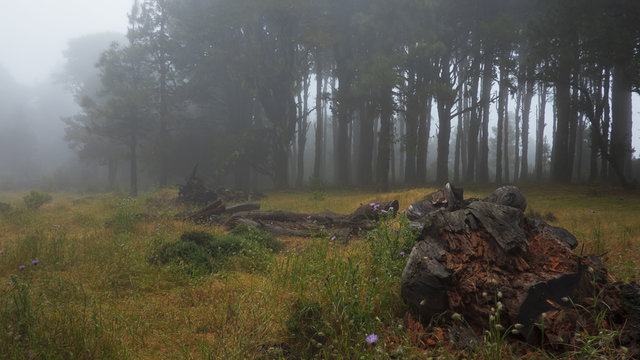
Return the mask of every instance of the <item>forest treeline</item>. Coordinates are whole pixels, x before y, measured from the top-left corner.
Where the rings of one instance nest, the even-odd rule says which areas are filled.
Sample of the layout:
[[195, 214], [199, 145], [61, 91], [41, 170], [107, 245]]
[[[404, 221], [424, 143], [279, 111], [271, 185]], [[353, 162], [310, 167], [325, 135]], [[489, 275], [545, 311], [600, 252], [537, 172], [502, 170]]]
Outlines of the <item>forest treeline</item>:
[[[386, 191], [391, 182], [412, 185], [423, 184], [429, 179], [470, 183], [540, 181], [547, 178], [554, 182], [611, 181], [627, 186], [632, 180], [631, 99], [640, 84], [640, 1], [631, 0], [218, 0], [136, 0], [130, 14], [127, 42], [111, 45], [100, 57], [95, 74], [74, 66], [89, 45], [77, 43], [67, 51], [67, 74], [82, 112], [67, 121], [66, 138], [85, 160], [107, 164], [112, 185], [120, 162], [130, 165], [130, 191], [137, 192], [140, 162], [155, 185], [166, 186], [189, 175], [194, 166], [220, 184], [247, 190], [266, 180], [276, 188], [301, 187], [310, 179], [342, 186], [372, 186]], [[545, 127], [550, 127], [553, 135], [545, 151]]]

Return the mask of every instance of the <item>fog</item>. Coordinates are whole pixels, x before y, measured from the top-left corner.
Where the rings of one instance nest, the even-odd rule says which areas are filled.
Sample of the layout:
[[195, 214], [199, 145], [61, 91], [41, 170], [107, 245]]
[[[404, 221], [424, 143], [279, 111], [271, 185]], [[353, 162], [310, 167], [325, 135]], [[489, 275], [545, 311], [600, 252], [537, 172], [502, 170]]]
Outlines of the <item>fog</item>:
[[[97, 156], [90, 151], [122, 152], [123, 144], [113, 145], [107, 150], [83, 149], [64, 137], [69, 121], [81, 113], [80, 96], [100, 88], [86, 83], [87, 79], [98, 79], [98, 70], [94, 65], [114, 40], [126, 46], [126, 34], [133, 0], [35, 0], [16, 2], [0, 0], [0, 124], [0, 191], [4, 191], [38, 188], [45, 190], [101, 190], [114, 188], [107, 181], [107, 156], [102, 153]], [[184, 118], [192, 117], [195, 135], [189, 136], [176, 132], [173, 146], [188, 154], [213, 176], [221, 172], [214, 168], [220, 164], [231, 167], [226, 159], [213, 161], [207, 151], [219, 153], [219, 148], [234, 148], [234, 138], [219, 139], [218, 144], [208, 145], [205, 131], [214, 131], [219, 117], [225, 117], [230, 124], [235, 122], [233, 111], [228, 114], [215, 110], [205, 116], [198, 117], [198, 112], [207, 114], [208, 104], [190, 89], [191, 102], [198, 103], [197, 109], [190, 108], [182, 109]], [[324, 172], [329, 183], [336, 176], [332, 162], [337, 159], [333, 134], [338, 131], [331, 112], [335, 110], [327, 102], [325, 111], [326, 161]], [[309, 113], [310, 128], [306, 130], [308, 138], [303, 152], [305, 181], [313, 170], [316, 112], [312, 109]], [[391, 178], [403, 177], [403, 148], [399, 132], [403, 125], [398, 121], [398, 127], [391, 130], [396, 138], [391, 150]], [[248, 97], [236, 104], [233, 96], [225, 94], [209, 101], [232, 103], [227, 107], [234, 109], [253, 107], [247, 118], [270, 117], [258, 108], [259, 99]], [[434, 180], [436, 156], [437, 110], [434, 101], [427, 161], [430, 168], [427, 179]], [[640, 150], [640, 96], [634, 93], [632, 99], [633, 132], [632, 139], [633, 147]], [[170, 183], [178, 181], [176, 174], [187, 174], [194, 164], [184, 162], [182, 158], [162, 158], [162, 162], [175, 166]], [[127, 184], [128, 166], [121, 155], [116, 166], [120, 184]], [[546, 138], [552, 139], [553, 104], [550, 100], [546, 110]], [[140, 152], [140, 161], [144, 162], [146, 157], [158, 156], [159, 151], [153, 141], [147, 139], [146, 152]], [[497, 104], [491, 104], [491, 128], [497, 124]], [[357, 136], [350, 127], [354, 159], [349, 160], [355, 164]], [[291, 145], [293, 151], [288, 154], [292, 170], [297, 166], [294, 160], [297, 145]], [[536, 109], [531, 108], [530, 135], [534, 136], [535, 124], [533, 119]], [[230, 89], [230, 94], [243, 96], [246, 88]], [[158, 172], [158, 165], [154, 164], [145, 169], [143, 164], [141, 168], [149, 173]], [[531, 137], [528, 157], [533, 164], [533, 137]], [[450, 163], [453, 157], [455, 137], [450, 140]], [[212, 91], [193, 82], [195, 91]], [[250, 152], [246, 149], [240, 149], [229, 156], [237, 160], [237, 153]], [[306, 99], [311, 105], [315, 100], [312, 90]], [[288, 173], [290, 183], [294, 182], [295, 169]], [[358, 175], [354, 165], [349, 176], [353, 179]], [[508, 106], [508, 111], [516, 112], [514, 100]], [[314, 77], [310, 76], [310, 88], [315, 89]], [[394, 119], [402, 119], [401, 111], [397, 111]], [[155, 180], [147, 180], [147, 185], [156, 185]], [[334, 95], [329, 88], [327, 100]], [[495, 149], [491, 149], [491, 156], [495, 158]], [[210, 93], [220, 94], [220, 88]], [[499, 92], [496, 82], [494, 94]], [[492, 132], [490, 141], [496, 141]], [[101, 145], [94, 141], [92, 147]], [[456, 134], [455, 124], [451, 133]], [[78, 94], [81, 87], [84, 94]], [[638, 157], [638, 150], [633, 156]]]
[[[59, 80], [65, 59], [63, 54], [70, 40], [94, 33], [112, 32], [125, 33], [128, 19], [127, 15], [132, 4], [131, 0], [61, 0], [57, 1], [39, 0], [12, 2], [1, 0], [0, 23], [0, 189], [9, 189], [30, 187], [57, 188], [72, 184], [72, 177], [82, 175], [72, 171], [80, 171], [77, 155], [72, 152], [64, 140], [64, 124], [60, 118], [77, 114], [78, 108], [68, 87]], [[52, 184], [55, 179], [66, 184]]]

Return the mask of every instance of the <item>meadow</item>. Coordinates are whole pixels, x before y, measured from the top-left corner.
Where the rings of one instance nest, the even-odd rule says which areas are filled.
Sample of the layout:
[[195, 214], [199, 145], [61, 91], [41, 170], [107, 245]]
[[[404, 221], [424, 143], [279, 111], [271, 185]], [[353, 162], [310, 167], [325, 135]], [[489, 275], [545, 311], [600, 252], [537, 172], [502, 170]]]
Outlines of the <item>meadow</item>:
[[[552, 354], [517, 343], [502, 342], [488, 337], [472, 348], [461, 348], [444, 337], [444, 319], [425, 327], [411, 320], [399, 294], [400, 276], [415, 237], [402, 213], [395, 221], [382, 221], [375, 230], [344, 243], [331, 240], [332, 233], [319, 233], [311, 238], [278, 238], [246, 229], [228, 235], [225, 229], [175, 220], [174, 215], [190, 209], [175, 202], [177, 190], [162, 189], [131, 198], [118, 194], [51, 193], [52, 200], [38, 208], [29, 207], [23, 200], [27, 192], [0, 193], [0, 201], [12, 206], [0, 212], [0, 359], [233, 359], [324, 358], [347, 359], [423, 358], [597, 358], [623, 355], [610, 338], [584, 333], [585, 345], [565, 354]], [[640, 277], [640, 194], [605, 186], [521, 186], [528, 202], [527, 213], [546, 218], [552, 225], [566, 228], [580, 240], [576, 253], [600, 255], [611, 272], [623, 281], [637, 281]], [[384, 193], [362, 191], [272, 192], [260, 201], [263, 209], [280, 209], [304, 212], [332, 211], [345, 214], [366, 203], [399, 199], [401, 210], [435, 190], [431, 187]], [[465, 197], [486, 197], [493, 189], [487, 188], [466, 188]]]

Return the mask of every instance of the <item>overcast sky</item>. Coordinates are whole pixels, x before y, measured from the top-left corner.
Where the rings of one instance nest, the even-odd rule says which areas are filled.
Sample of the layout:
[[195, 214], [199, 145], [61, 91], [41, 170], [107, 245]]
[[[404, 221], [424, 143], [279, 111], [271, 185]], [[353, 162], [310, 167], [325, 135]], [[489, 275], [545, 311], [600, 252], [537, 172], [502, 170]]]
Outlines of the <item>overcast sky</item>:
[[0, 65], [10, 72], [17, 81], [26, 85], [32, 85], [49, 77], [51, 72], [63, 62], [62, 52], [66, 47], [68, 40], [88, 34], [109, 31], [125, 33], [128, 21], [127, 15], [134, 0], [0, 0]]

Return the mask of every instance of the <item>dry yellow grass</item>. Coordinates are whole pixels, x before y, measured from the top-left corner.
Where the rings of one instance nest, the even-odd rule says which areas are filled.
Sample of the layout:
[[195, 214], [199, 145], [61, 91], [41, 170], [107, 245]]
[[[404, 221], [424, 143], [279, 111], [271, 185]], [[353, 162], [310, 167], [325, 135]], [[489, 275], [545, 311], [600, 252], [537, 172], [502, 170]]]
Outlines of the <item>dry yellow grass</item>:
[[[334, 244], [323, 253], [308, 254], [315, 243], [306, 238], [285, 238], [285, 247], [267, 271], [251, 273], [230, 268], [217, 274], [194, 280], [149, 264], [146, 259], [155, 240], [174, 241], [187, 230], [204, 230], [219, 233], [224, 230], [177, 221], [172, 216], [184, 209], [172, 202], [177, 193], [173, 190], [164, 190], [138, 197], [133, 207], [144, 214], [129, 230], [121, 231], [110, 225], [121, 208], [122, 200], [112, 194], [84, 195], [65, 193], [53, 193], [53, 202], [35, 211], [27, 211], [21, 203], [22, 193], [1, 193], [0, 201], [11, 203], [14, 209], [0, 216], [0, 276], [3, 285], [15, 274], [29, 278], [33, 306], [42, 311], [41, 320], [67, 318], [71, 324], [99, 322], [103, 333], [96, 341], [113, 342], [119, 346], [118, 357], [153, 359], [184, 358], [217, 358], [224, 359], [254, 357], [265, 344], [279, 344], [287, 338], [286, 323], [291, 314], [293, 304], [302, 297], [315, 298], [324, 304], [331, 301], [320, 290], [323, 285], [312, 273], [330, 270], [315, 262], [351, 258], [366, 263], [367, 245], [363, 240], [356, 240], [347, 245]], [[552, 213], [558, 218], [551, 224], [566, 228], [576, 235], [586, 252], [605, 253], [606, 264], [620, 277], [626, 280], [638, 279], [640, 259], [640, 194], [613, 189], [572, 186], [523, 187], [530, 208], [541, 214]], [[344, 214], [351, 212], [361, 204], [398, 199], [402, 210], [436, 189], [430, 187], [381, 194], [363, 191], [328, 191], [322, 200], [314, 200], [308, 192], [273, 192], [261, 202], [263, 209], [281, 209], [302, 212], [331, 211]], [[466, 192], [465, 197], [485, 197], [490, 193], [489, 188]], [[298, 272], [296, 279], [285, 279], [286, 274]], [[8, 287], [0, 292], [0, 298], [9, 296]], [[41, 261], [37, 268], [30, 264], [35, 257]], [[20, 264], [30, 265], [24, 272], [17, 269]], [[308, 273], [309, 284], [305, 284], [303, 278]], [[371, 295], [361, 288], [360, 294]], [[79, 332], [78, 337], [90, 336]]]

